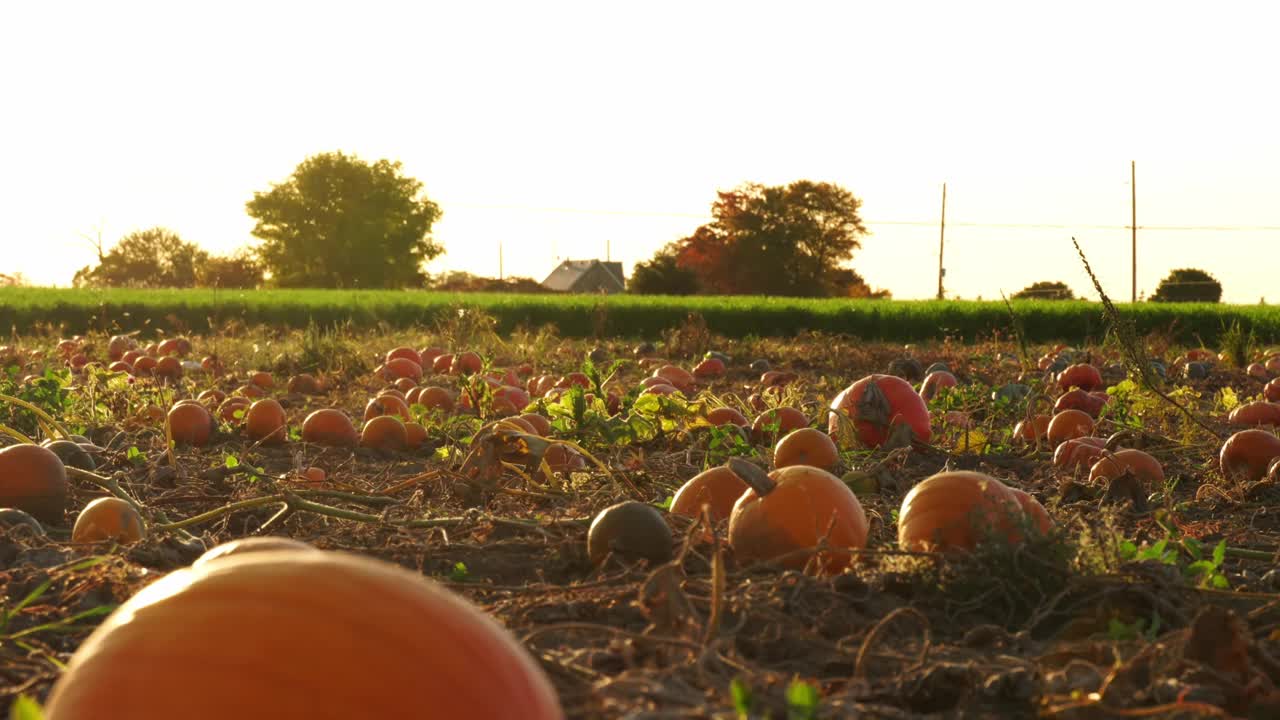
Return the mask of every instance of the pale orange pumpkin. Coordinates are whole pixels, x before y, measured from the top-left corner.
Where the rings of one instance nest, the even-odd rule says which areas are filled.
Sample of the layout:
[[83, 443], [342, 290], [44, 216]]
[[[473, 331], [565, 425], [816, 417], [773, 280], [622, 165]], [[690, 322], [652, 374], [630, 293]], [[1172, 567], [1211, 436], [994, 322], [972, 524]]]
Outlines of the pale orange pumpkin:
[[373, 418], [366, 422], [362, 430], [359, 445], [362, 447], [385, 450], [405, 450], [408, 445], [408, 431], [403, 421], [395, 415], [381, 415]]
[[444, 718], [560, 720], [564, 715], [553, 687], [537, 663], [509, 632], [471, 603], [415, 572], [368, 556], [317, 550], [268, 550], [234, 555], [175, 571], [141, 590], [111, 614], [77, 650], [51, 692], [45, 708], [46, 720], [146, 720], [248, 718]]
[[259, 442], [264, 445], [272, 445], [284, 443], [287, 438], [287, 417], [283, 408], [276, 400], [268, 398], [259, 400], [250, 405], [245, 416], [245, 429], [248, 436], [253, 442]]
[[1144, 451], [1135, 449], [1122, 449], [1098, 459], [1090, 470], [1089, 482], [1099, 482], [1112, 480], [1126, 471], [1130, 472], [1148, 488], [1159, 487], [1164, 483], [1165, 477], [1162, 466], [1154, 457]]
[[79, 543], [110, 541], [127, 544], [136, 542], [146, 538], [146, 529], [143, 520], [134, 507], [127, 502], [117, 497], [103, 497], [91, 501], [79, 514], [73, 528], [72, 541]]
[[1261, 429], [1248, 429], [1234, 434], [1225, 442], [1220, 452], [1220, 467], [1223, 475], [1230, 479], [1236, 479], [1249, 482], [1259, 480], [1267, 473], [1270, 463], [1280, 456], [1280, 437]]
[[1091, 436], [1094, 430], [1094, 422], [1092, 417], [1084, 411], [1075, 409], [1065, 409], [1054, 414], [1047, 426], [1045, 434], [1050, 447], [1056, 447], [1067, 440]]
[[795, 465], [807, 465], [820, 468], [829, 472], [835, 469], [840, 461], [839, 451], [829, 435], [815, 428], [802, 428], [793, 431], [779, 440], [774, 449], [774, 466], [778, 468]]
[[353, 447], [359, 442], [359, 435], [350, 418], [341, 410], [330, 408], [315, 410], [305, 418], [302, 427], [302, 440], [305, 442], [334, 447]]
[[672, 514], [694, 517], [700, 516], [702, 505], [707, 505], [712, 522], [720, 522], [728, 519], [736, 502], [748, 488], [745, 482], [726, 466], [715, 466], [696, 475], [681, 486], [674, 496], [669, 510]]
[[31, 444], [19, 444], [0, 449], [0, 506], [23, 510], [45, 524], [60, 524], [69, 500], [70, 488], [64, 463], [54, 452], [42, 446]]
[[984, 538], [990, 537], [1016, 543], [1022, 539], [1020, 527], [1024, 514], [1021, 504], [1008, 487], [994, 477], [974, 471], [950, 471], [936, 474], [915, 485], [904, 498], [898, 516], [898, 545], [905, 550], [972, 550]]
[[[837, 573], [852, 562], [852, 550], [865, 548], [869, 527], [865, 513], [858, 499], [845, 483], [827, 471], [809, 466], [797, 465], [777, 469], [767, 474], [755, 465], [734, 458], [728, 467], [750, 486], [736, 502], [730, 516], [729, 541], [739, 562], [779, 561], [784, 567], [803, 569], [809, 566], [826, 573]], [[828, 547], [815, 558], [814, 553], [824, 537]]]
[[202, 447], [207, 444], [212, 434], [214, 423], [213, 417], [204, 406], [195, 401], [176, 404], [167, 414], [166, 420], [170, 435], [175, 444]]
[[245, 553], [280, 550], [289, 550], [298, 551], [317, 550], [313, 546], [301, 541], [286, 537], [276, 536], [256, 536], [237, 539], [214, 547], [208, 550], [193, 562], [192, 566], [199, 566], [226, 557], [240, 555]]

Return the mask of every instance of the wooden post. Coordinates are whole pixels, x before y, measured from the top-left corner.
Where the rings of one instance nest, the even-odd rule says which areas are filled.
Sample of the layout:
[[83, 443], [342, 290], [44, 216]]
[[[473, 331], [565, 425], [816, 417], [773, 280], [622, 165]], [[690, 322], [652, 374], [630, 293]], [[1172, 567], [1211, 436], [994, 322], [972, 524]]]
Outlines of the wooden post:
[[498, 248], [499, 276], [499, 280], [504, 280], [503, 255], [503, 251], [502, 242], [500, 239], [498, 242]]
[[1136, 162], [1131, 160], [1131, 255], [1132, 259], [1131, 294], [1131, 302], [1135, 304], [1137, 300], [1136, 277], [1136, 238], [1137, 234], [1136, 213]]
[[944, 280], [945, 270], [943, 264], [943, 260], [945, 237], [946, 184], [944, 181], [942, 188], [942, 197], [940, 227], [939, 260], [937, 299], [941, 300], [944, 299]]

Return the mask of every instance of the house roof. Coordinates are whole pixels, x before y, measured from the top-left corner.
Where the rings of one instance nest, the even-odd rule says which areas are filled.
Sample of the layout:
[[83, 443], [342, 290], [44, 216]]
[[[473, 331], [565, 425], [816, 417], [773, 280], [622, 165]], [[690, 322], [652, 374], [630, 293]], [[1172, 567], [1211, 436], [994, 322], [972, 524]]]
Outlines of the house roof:
[[616, 280], [620, 290], [625, 287], [620, 262], [603, 262], [596, 259], [591, 260], [565, 260], [542, 282], [543, 286], [556, 291], [571, 291], [579, 279], [597, 265], [601, 266]]

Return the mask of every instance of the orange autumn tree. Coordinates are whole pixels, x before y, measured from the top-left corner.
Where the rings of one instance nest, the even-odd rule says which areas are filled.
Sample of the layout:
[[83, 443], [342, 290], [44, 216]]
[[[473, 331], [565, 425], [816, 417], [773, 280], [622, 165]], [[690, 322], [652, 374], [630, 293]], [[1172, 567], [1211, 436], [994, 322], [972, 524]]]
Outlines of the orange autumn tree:
[[845, 266], [867, 232], [858, 213], [861, 202], [847, 190], [835, 184], [801, 180], [780, 187], [748, 182], [728, 191], [719, 191], [712, 207], [713, 221], [698, 228], [689, 236], [668, 244], [648, 263], [637, 264], [632, 288], [638, 292], [682, 292], [662, 285], [687, 284], [691, 275], [699, 292], [706, 294], [755, 294], [793, 296], [888, 296], [884, 291], [872, 292], [858, 274]]

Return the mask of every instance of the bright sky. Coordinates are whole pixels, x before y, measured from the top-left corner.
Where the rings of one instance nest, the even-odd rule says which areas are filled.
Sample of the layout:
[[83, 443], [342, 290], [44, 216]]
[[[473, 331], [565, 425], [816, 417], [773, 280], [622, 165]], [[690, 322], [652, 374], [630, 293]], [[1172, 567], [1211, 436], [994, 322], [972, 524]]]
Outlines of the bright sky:
[[[497, 275], [498, 242], [503, 242], [506, 274], [543, 278], [561, 259], [612, 256], [629, 266], [702, 223], [716, 192], [747, 180], [779, 184], [802, 178], [840, 183], [860, 198], [871, 231], [851, 264], [872, 284], [903, 298], [932, 297], [936, 291], [940, 190], [947, 183], [947, 290], [956, 296], [994, 298], [1038, 280], [1062, 280], [1093, 297], [1069, 239], [1077, 236], [1113, 296], [1129, 295], [1130, 160], [1138, 163], [1139, 289], [1148, 294], [1172, 267], [1200, 267], [1220, 278], [1230, 302], [1280, 301], [1273, 248], [1280, 247], [1280, 52], [1274, 38], [1279, 12], [1266, 3], [1114, 2], [652, 2], [646, 3], [256, 2], [201, 4], [120, 2], [2, 3], [0, 17], [0, 272], [24, 272], [34, 283], [65, 285], [94, 255], [82, 236], [99, 232], [110, 242], [134, 230], [161, 224], [214, 252], [253, 243], [244, 203], [314, 153], [341, 149], [370, 159], [399, 159], [445, 212], [434, 233], [448, 252], [428, 267]], [[1263, 227], [1267, 230], [1156, 230], [1157, 226]], [[1053, 224], [1056, 228], [964, 226]]]

